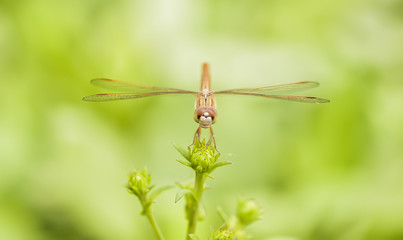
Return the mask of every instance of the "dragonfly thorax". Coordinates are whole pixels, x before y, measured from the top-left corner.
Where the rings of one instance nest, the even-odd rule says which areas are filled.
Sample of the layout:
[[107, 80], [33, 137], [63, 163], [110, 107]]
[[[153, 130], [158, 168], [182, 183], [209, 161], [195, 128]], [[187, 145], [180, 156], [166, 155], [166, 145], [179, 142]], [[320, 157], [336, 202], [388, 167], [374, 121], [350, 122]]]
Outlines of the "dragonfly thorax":
[[211, 125], [215, 123], [217, 114], [215, 108], [211, 107], [200, 107], [196, 109], [194, 115], [194, 120], [198, 123], [199, 123], [202, 128], [207, 128]]

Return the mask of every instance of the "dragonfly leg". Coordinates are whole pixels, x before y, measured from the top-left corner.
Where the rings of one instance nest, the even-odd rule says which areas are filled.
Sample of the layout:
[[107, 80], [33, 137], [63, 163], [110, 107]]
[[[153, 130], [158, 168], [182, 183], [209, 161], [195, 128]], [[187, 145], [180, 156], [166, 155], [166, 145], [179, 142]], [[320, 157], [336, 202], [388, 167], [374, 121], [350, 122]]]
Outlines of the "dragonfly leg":
[[200, 144], [200, 142], [201, 126], [199, 126], [196, 131], [194, 136], [192, 144], [187, 147], [189, 148], [195, 144], [196, 140], [199, 141]]
[[210, 138], [208, 142], [207, 143], [208, 146], [211, 142], [212, 141], [213, 141], [215, 150], [218, 152], [219, 155], [220, 153], [217, 148], [215, 139], [213, 131], [211, 124], [209, 127], [210, 133]]

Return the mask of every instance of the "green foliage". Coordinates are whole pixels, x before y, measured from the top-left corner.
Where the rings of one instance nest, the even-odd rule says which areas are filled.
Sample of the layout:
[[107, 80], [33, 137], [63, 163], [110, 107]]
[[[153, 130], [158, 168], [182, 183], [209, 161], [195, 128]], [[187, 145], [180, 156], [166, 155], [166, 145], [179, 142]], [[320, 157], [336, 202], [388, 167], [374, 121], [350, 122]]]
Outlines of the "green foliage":
[[237, 209], [236, 213], [236, 217], [241, 225], [246, 226], [258, 220], [260, 220], [261, 214], [262, 216], [262, 211], [260, 207], [255, 200], [251, 199], [246, 199], [240, 198], [238, 201]]
[[[205, 211], [201, 204], [202, 199], [202, 195], [205, 189], [204, 184], [207, 176], [213, 172], [216, 168], [230, 164], [228, 161], [222, 162], [219, 161], [220, 154], [216, 153], [216, 149], [210, 144], [206, 144], [204, 139], [201, 143], [197, 141], [188, 151], [178, 146], [174, 146], [178, 151], [187, 161], [180, 162], [184, 165], [194, 170], [195, 174], [195, 181], [182, 184], [177, 182], [177, 186], [181, 189], [177, 193], [175, 199], [175, 203], [179, 202], [182, 198], [185, 198], [185, 216], [188, 222], [188, 226], [186, 235], [186, 239], [190, 240], [199, 239], [195, 233], [196, 229], [197, 221], [201, 221], [205, 219]], [[236, 216], [229, 218], [226, 223], [216, 231], [211, 232], [213, 240], [249, 239], [244, 231], [244, 227], [252, 223], [260, 218], [261, 212], [260, 208], [254, 200], [244, 199], [239, 199]], [[153, 191], [149, 198], [148, 194], [154, 187], [151, 183], [151, 174], [148, 174], [145, 168], [142, 170], [136, 170], [131, 173], [128, 178], [127, 188], [129, 192], [137, 196], [143, 208], [142, 214], [148, 217], [153, 227], [158, 238], [163, 240], [163, 236], [159, 229], [151, 209], [153, 201], [161, 192], [171, 188], [168, 186]], [[221, 216], [225, 216], [222, 212]]]
[[215, 240], [233, 240], [234, 238], [234, 233], [232, 229], [231, 229], [226, 225], [225, 225], [221, 227], [216, 231], [213, 231], [212, 234], [212, 239]]
[[200, 203], [202, 199], [202, 194], [205, 189], [204, 184], [207, 176], [213, 172], [216, 168], [230, 164], [228, 161], [223, 162], [219, 162], [220, 155], [212, 145], [213, 144], [206, 144], [204, 138], [202, 142], [196, 141], [192, 147], [188, 147], [188, 152], [183, 148], [176, 146], [175, 147], [178, 151], [187, 161], [179, 160], [179, 162], [195, 171], [195, 179], [193, 186], [188, 184], [183, 185], [179, 184], [177, 185], [181, 188], [176, 197], [176, 202], [180, 200], [184, 196], [186, 201], [185, 210], [186, 219], [188, 220], [187, 239], [194, 239], [196, 229], [197, 221], [201, 221], [204, 220], [205, 212]]
[[207, 144], [204, 139], [202, 142], [196, 141], [192, 148], [189, 147], [187, 152], [184, 148], [175, 145], [175, 147], [180, 154], [186, 159], [186, 161], [182, 160], [176, 160], [185, 166], [189, 167], [198, 172], [205, 174], [209, 174], [213, 172], [216, 168], [231, 164], [231, 162], [227, 161], [218, 161], [220, 155], [213, 146], [213, 143]]
[[218, 210], [218, 212], [222, 219], [223, 219], [224, 223], [218, 230], [212, 232], [212, 240], [233, 240], [247, 240], [251, 238], [245, 231], [245, 227], [260, 219], [262, 214], [262, 210], [255, 200], [253, 199], [239, 198], [237, 204], [236, 214], [232, 215], [231, 217], [227, 217], [220, 207]]
[[131, 193], [137, 196], [137, 197], [141, 198], [145, 197], [148, 193], [154, 186], [150, 185], [151, 181], [151, 174], [148, 174], [146, 168], [142, 169], [144, 170], [136, 170], [131, 173], [128, 178], [128, 182], [126, 187], [129, 191]]
[[163, 240], [164, 238], [161, 232], [153, 215], [152, 210], [152, 205], [156, 197], [163, 192], [173, 187], [169, 186], [160, 187], [156, 189], [148, 196], [148, 194], [154, 187], [151, 183], [151, 174], [148, 174], [147, 169], [145, 168], [142, 170], [135, 170], [131, 172], [128, 178], [128, 182], [126, 186], [129, 192], [137, 196], [142, 206], [142, 210], [141, 214], [147, 216], [148, 219], [153, 228], [158, 239]]
[[129, 193], [133, 194], [138, 197], [143, 207], [142, 214], [145, 215], [152, 210], [151, 208], [154, 201], [161, 193], [174, 187], [172, 186], [166, 186], [158, 187], [151, 191], [154, 187], [154, 185], [151, 185], [151, 174], [148, 175], [146, 167], [142, 170], [135, 170], [130, 173], [126, 187], [128, 189]]

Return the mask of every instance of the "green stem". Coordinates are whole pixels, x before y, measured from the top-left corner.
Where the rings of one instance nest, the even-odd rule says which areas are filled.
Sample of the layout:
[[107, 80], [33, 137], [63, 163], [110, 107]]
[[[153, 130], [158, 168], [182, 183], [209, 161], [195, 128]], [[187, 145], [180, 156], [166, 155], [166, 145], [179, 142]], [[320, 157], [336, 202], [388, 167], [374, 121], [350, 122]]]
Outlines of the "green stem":
[[148, 199], [147, 201], [144, 196], [140, 196], [142, 197], [139, 197], [141, 203], [143, 207], [143, 214], [146, 216], [150, 223], [156, 235], [159, 240], [164, 240], [162, 233], [159, 228], [155, 218], [152, 212], [151, 206], [147, 206]]
[[146, 214], [147, 217], [156, 235], [159, 240], [164, 240], [164, 238], [159, 228], [155, 218], [151, 211], [148, 211]]
[[193, 205], [192, 203], [192, 208], [189, 215], [188, 223], [187, 236], [186, 240], [191, 240], [190, 235], [195, 233], [197, 223], [199, 208], [202, 196], [204, 189], [204, 183], [206, 179], [207, 175], [205, 173], [201, 173], [197, 171], [196, 170], [195, 183], [194, 189], [195, 191], [195, 199]]

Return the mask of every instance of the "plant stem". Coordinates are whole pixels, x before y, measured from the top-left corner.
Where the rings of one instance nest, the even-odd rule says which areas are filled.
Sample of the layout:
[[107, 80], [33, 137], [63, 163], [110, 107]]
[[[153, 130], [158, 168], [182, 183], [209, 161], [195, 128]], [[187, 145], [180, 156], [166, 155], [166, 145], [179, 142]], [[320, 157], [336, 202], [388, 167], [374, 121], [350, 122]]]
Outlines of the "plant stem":
[[147, 211], [146, 215], [156, 235], [159, 240], [164, 240], [164, 238], [159, 228], [155, 218], [151, 211]]
[[145, 208], [146, 204], [147, 206], [147, 201], [145, 197], [143, 196], [139, 196], [140, 201], [143, 207], [143, 213], [147, 218], [149, 221], [156, 235], [159, 240], [164, 240], [162, 233], [159, 228], [155, 218], [150, 207], [149, 208]]
[[194, 188], [195, 192], [195, 199], [191, 211], [189, 215], [189, 219], [187, 233], [187, 238], [185, 238], [189, 240], [191, 239], [190, 235], [195, 233], [198, 217], [199, 208], [202, 196], [204, 189], [204, 183], [206, 179], [207, 175], [204, 173], [200, 173], [202, 172], [195, 171], [196, 173], [195, 180], [195, 184]]

